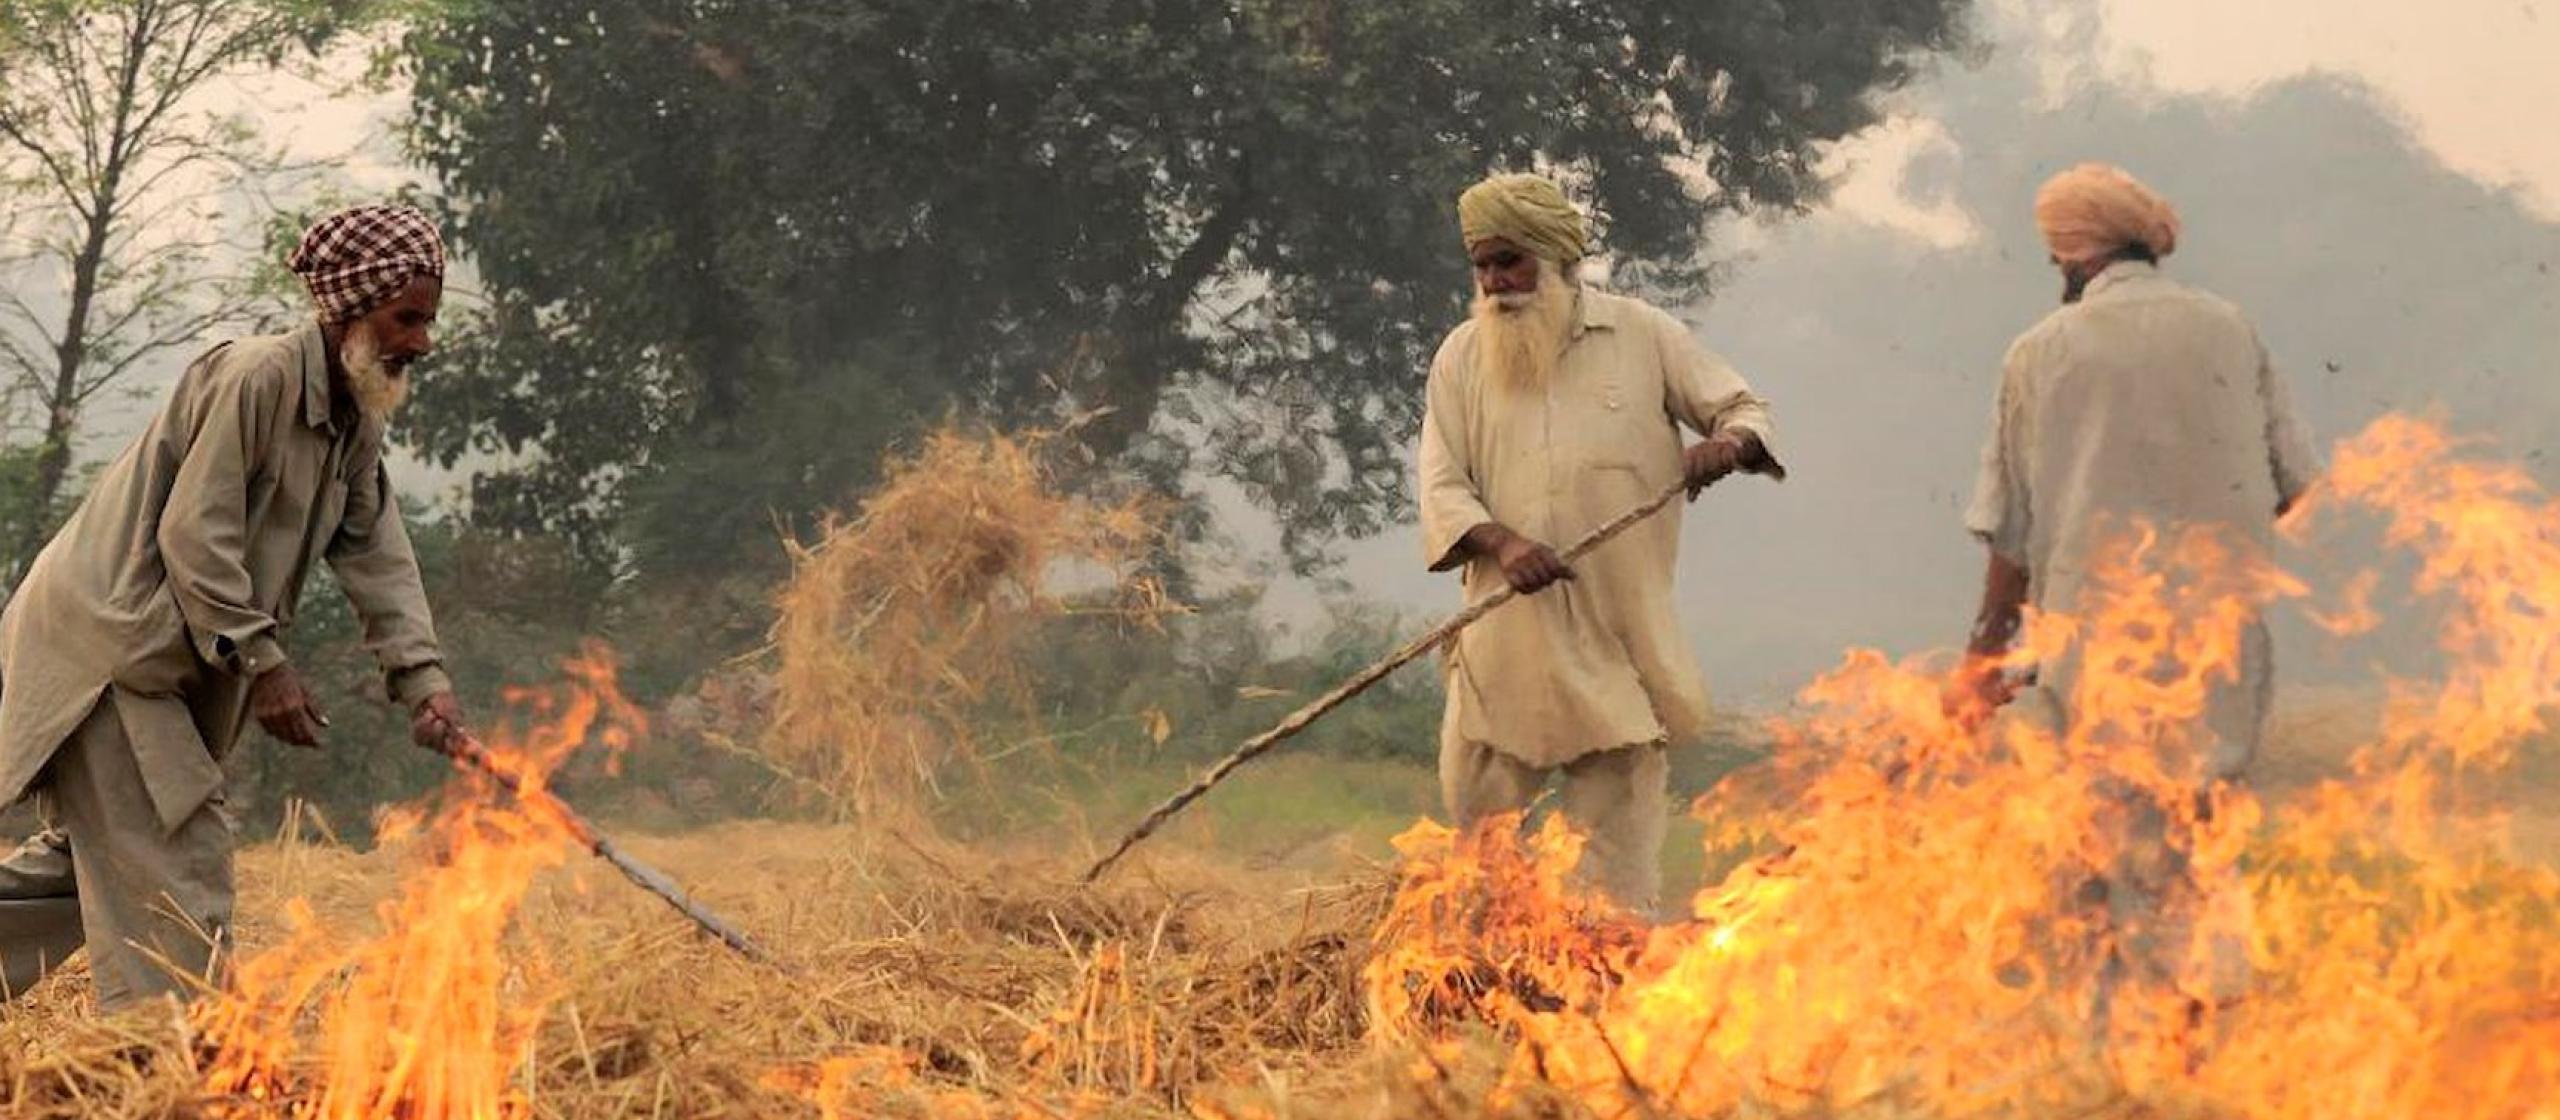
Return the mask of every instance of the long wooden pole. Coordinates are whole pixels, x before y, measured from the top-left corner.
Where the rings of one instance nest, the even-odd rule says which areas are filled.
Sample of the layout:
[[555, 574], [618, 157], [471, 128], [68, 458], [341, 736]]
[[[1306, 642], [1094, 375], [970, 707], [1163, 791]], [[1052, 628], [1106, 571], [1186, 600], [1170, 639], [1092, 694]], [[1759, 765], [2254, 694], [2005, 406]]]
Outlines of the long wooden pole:
[[543, 790], [532, 798], [514, 776], [494, 764], [483, 745], [466, 733], [448, 736], [437, 751], [485, 775], [527, 804], [539, 804], [543, 810], [555, 815], [584, 847], [610, 864], [638, 886], [666, 902], [704, 932], [748, 959], [770, 966], [784, 966], [740, 930], [693, 899], [689, 892], [667, 875], [631, 855], [555, 795]]
[[[1283, 719], [1279, 724], [1242, 744], [1188, 786], [1150, 811], [1114, 848], [1084, 872], [1083, 883], [1092, 884], [1135, 845], [1149, 837], [1168, 820], [1222, 781], [1238, 768], [1300, 732], [1337, 707], [1518, 596], [1516, 590], [1506, 587], [1468, 606], [1429, 631], [1413, 639]], [[1561, 554], [1567, 565], [1679, 500], [1689, 490], [1685, 480], [1673, 484], [1589, 533]]]

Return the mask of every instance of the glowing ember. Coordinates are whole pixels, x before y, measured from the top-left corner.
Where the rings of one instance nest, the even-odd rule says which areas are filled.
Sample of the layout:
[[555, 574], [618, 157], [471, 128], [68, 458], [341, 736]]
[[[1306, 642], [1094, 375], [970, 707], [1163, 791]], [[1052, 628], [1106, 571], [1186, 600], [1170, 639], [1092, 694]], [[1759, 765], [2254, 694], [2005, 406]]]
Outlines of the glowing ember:
[[[2380, 512], [2392, 543], [2421, 553], [2417, 590], [2447, 607], [2445, 680], [2395, 683], [2387, 726], [2355, 759], [2352, 776], [2268, 807], [2243, 789], [2198, 797], [2198, 719], [2209, 686], [2234, 672], [2244, 621], [2271, 601], [2307, 591], [2268, 562], [2203, 533], [2130, 529], [2082, 617], [2034, 619], [2022, 661], [2077, 656], [2070, 727], [2030, 709], [1970, 731], [1941, 712], [1941, 673], [1862, 652], [1805, 693], [1813, 715], [1780, 730], [1788, 805], [1755, 811], [1707, 798], [1712, 835], [1777, 849], [1697, 894], [1690, 921], [1631, 937], [1567, 888], [1574, 840], [1550, 827], [1522, 849], [1499, 831], [1462, 838], [1425, 825], [1404, 837], [1405, 879], [1367, 976], [1375, 1028], [1385, 1037], [1434, 1036], [1453, 1010], [1493, 1024], [1511, 1048], [1506, 1075], [1482, 1105], [1499, 1109], [1555, 1087], [1599, 1115], [2079, 1115], [2095, 1110], [2280, 1118], [2560, 1116], [2560, 876], [2509, 857], [2480, 786], [2560, 698], [2560, 515], [2518, 470], [2471, 461], [2430, 425], [2393, 417], [2341, 446], [2330, 487], [2290, 532], [2349, 507]], [[2338, 632], [2370, 629], [2372, 577], [2358, 577], [2326, 622]], [[1448, 1080], [1446, 1062], [1416, 1062], [1416, 1081]]]
[[[199, 1006], [196, 1026], [215, 1051], [206, 1088], [234, 1114], [352, 1120], [396, 1116], [418, 1120], [494, 1120], [528, 1111], [509, 1080], [549, 1002], [537, 971], [510, 959], [503, 946], [507, 927], [535, 877], [575, 856], [580, 849], [560, 821], [505, 793], [486, 775], [463, 771], [452, 780], [433, 819], [405, 818], [386, 830], [385, 839], [414, 836], [424, 857], [399, 895], [381, 905], [382, 934], [370, 940], [348, 941], [318, 923], [300, 900], [287, 904], [288, 936], [236, 969], [227, 990]], [[511, 690], [507, 701], [537, 720], [529, 730], [490, 739], [491, 760], [529, 791], [539, 790], [552, 771], [591, 739], [617, 751], [643, 726], [640, 715], [616, 690], [610, 652], [594, 645], [564, 667], [568, 682], [554, 690]]]

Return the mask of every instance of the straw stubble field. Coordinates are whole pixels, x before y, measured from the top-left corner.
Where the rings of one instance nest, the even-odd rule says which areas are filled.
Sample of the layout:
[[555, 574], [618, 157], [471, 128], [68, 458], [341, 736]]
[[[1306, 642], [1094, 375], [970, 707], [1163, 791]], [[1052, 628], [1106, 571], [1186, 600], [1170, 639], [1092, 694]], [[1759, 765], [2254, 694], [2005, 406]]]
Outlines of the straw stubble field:
[[[2547, 717], [2560, 698], [2560, 510], [2512, 470], [2472, 460], [2428, 426], [2387, 420], [2340, 449], [2335, 504], [2370, 507], [2427, 560], [2417, 590], [2447, 603], [2442, 680], [2396, 682], [2389, 696], [2297, 697], [2257, 769], [2256, 789], [2195, 793], [2195, 714], [2251, 611], [2307, 588], [2203, 533], [2141, 535], [2113, 554], [2086, 615], [2031, 627], [2027, 656], [2082, 660], [2075, 720], [1965, 724], [1942, 706], [1943, 667], [1855, 652], [1771, 729], [1773, 757], [1722, 782], [1688, 837], [1687, 911], [1652, 927], [1573, 888], [1577, 838], [1508, 821], [1471, 837], [1418, 823], [1380, 860], [1381, 821], [1345, 822], [1338, 841], [1262, 862], [1222, 846], [1214, 801], [1096, 889], [1074, 879], [1114, 821], [953, 843], [927, 812], [947, 775], [982, 772], [973, 718], [1014, 703], [1026, 622], [1080, 608], [1150, 627], [1166, 606], [1126, 563], [1148, 538], [1135, 507], [1092, 507], [1053, 494], [1023, 444], [935, 440], [854, 518], [805, 551], [759, 688], [712, 689], [698, 729], [765, 763], [792, 796], [859, 824], [755, 822], [629, 842], [778, 953], [779, 969], [734, 957], [567, 845], [561, 824], [464, 775], [361, 853], [297, 825], [243, 856], [239, 969], [194, 1010], [95, 1016], [75, 967], [0, 1014], [0, 1087], [9, 1117], [940, 1117], [1448, 1118], [2127, 1116], [2560, 1118], [2560, 877], [2533, 845], [2552, 835], [2555, 750]], [[533, 786], [582, 744], [630, 742], [647, 721], [614, 691], [609, 654], [590, 650], [560, 689], [519, 695], [530, 721], [490, 737], [512, 774]], [[1376, 777], [1376, 764], [1295, 759], [1262, 774], [1311, 790]], [[1046, 586], [1061, 559], [1108, 572], [1072, 602]]]
[[[508, 999], [549, 1009], [529, 1045], [511, 1059], [513, 1081], [531, 1115], [569, 1117], [1176, 1115], [1180, 1097], [1267, 1077], [1317, 1087], [1361, 1064], [1357, 965], [1387, 888], [1377, 877], [1325, 884], [1176, 857], [1094, 891], [1072, 885], [1073, 867], [1055, 858], [914, 845], [847, 827], [750, 822], [630, 845], [777, 949], [787, 969], [766, 968], [732, 955], [594, 862], [549, 873], [527, 894], [505, 949], [515, 967], [504, 986]], [[73, 967], [0, 1018], [9, 1116], [30, 1118], [283, 1114], [292, 1104], [208, 1097], [202, 1039], [165, 1011], [102, 1020], [87, 1009], [83, 970]], [[351, 932], [380, 924], [374, 910], [421, 853], [411, 844], [359, 853], [306, 835], [254, 847], [242, 857], [242, 951], [253, 956], [275, 940], [282, 900], [305, 898], [323, 922]]]
[[[592, 859], [544, 873], [527, 893], [503, 946], [505, 999], [542, 1008], [540, 1025], [506, 1064], [522, 1114], [541, 1117], [914, 1117], [919, 1118], [1606, 1115], [1571, 1102], [1516, 1093], [1494, 1108], [1504, 1049], [1481, 1029], [1459, 1028], [1451, 1045], [1403, 1046], [1370, 1037], [1360, 975], [1394, 884], [1386, 867], [1339, 855], [1322, 868], [1254, 869], [1204, 820], [1095, 890], [1073, 882], [1082, 864], [1049, 842], [962, 846], [841, 825], [744, 822], [677, 836], [630, 836], [628, 845], [773, 947], [788, 968], [769, 969], [728, 953]], [[209, 1042], [168, 1010], [102, 1019], [89, 1008], [84, 969], [76, 964], [0, 1015], [0, 1097], [12, 1119], [291, 1116], [292, 1096], [255, 1100], [208, 1093]], [[323, 923], [356, 935], [380, 930], [382, 905], [431, 853], [423, 836], [358, 852], [301, 818], [283, 835], [247, 848], [241, 859], [241, 951], [251, 957], [282, 939], [285, 900], [304, 899]], [[2293, 703], [2279, 719], [2267, 767], [2290, 792], [2338, 775], [2373, 706], [2356, 698], [2322, 694]], [[2518, 841], [2560, 819], [2558, 788], [2525, 799]]]

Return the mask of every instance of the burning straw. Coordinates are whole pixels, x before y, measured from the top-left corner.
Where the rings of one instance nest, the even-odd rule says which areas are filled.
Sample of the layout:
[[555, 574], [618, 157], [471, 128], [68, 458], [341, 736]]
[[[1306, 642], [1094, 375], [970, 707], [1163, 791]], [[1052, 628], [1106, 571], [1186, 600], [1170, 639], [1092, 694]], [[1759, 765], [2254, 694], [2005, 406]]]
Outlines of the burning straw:
[[[40, 1005], [0, 1016], [0, 1114], [16, 1120], [398, 1116], [408, 1120], [877, 1117], [946, 1120], [1063, 1117], [1164, 1120], [1191, 1114], [1190, 1101], [1252, 1089], [1267, 1076], [1335, 1083], [1363, 1072], [1357, 972], [1367, 933], [1384, 906], [1382, 885], [1304, 890], [1285, 877], [1250, 874], [1171, 856], [1151, 864], [1151, 883], [1083, 891], [1056, 857], [884, 850], [855, 842], [854, 827], [750, 822], [634, 845], [757, 930], [770, 930], [805, 968], [791, 977], [740, 960], [668, 920], [662, 908], [587, 860], [554, 867], [521, 894], [513, 929], [498, 940], [500, 1032], [438, 1033], [431, 1052], [396, 1048], [406, 1033], [368, 1034], [386, 1045], [356, 1079], [335, 1081], [334, 1058], [349, 1053], [321, 1004], [386, 985], [342, 968], [297, 1013], [243, 1025], [295, 1031], [250, 1091], [217, 1091], [205, 1073], [235, 1065], [216, 1042], [165, 1011], [102, 1020], [61, 999], [59, 981], [36, 993]], [[360, 854], [333, 845], [255, 848], [242, 864], [250, 903], [271, 910], [276, 893], [308, 894], [315, 924], [329, 932], [359, 928], [382, 899], [416, 894], [415, 846]], [[404, 984], [401, 1022], [457, 1021], [486, 994], [467, 984], [443, 994]], [[497, 1071], [497, 1108], [483, 1112], [425, 1076], [483, 1085], [482, 1070]], [[385, 1108], [346, 1089], [384, 1084], [408, 1052], [407, 1104]], [[299, 950], [302, 934], [259, 930], [254, 960]], [[402, 921], [442, 923], [442, 916], [402, 911]]]
[[[553, 996], [536, 956], [509, 952], [509, 927], [535, 878], [576, 856], [581, 846], [566, 822], [542, 809], [537, 798], [510, 796], [490, 772], [459, 771], [432, 820], [403, 817], [386, 830], [386, 842], [409, 848], [419, 864], [399, 894], [380, 906], [381, 933], [352, 941], [298, 897], [287, 904], [287, 936], [236, 967], [230, 984], [195, 1008], [196, 1030], [212, 1053], [205, 1084], [214, 1098], [266, 1113], [327, 1119], [387, 1116], [496, 1117], [524, 1112], [512, 1074]], [[491, 767], [527, 791], [540, 791], [551, 772], [592, 739], [618, 752], [644, 722], [614, 686], [613, 659], [599, 646], [564, 666], [571, 683], [555, 691], [513, 691], [509, 703], [536, 715], [532, 729], [494, 737], [487, 753]]]
[[[2301, 587], [2265, 563], [2189, 533], [2140, 534], [2114, 554], [2113, 591], [2083, 618], [2039, 621], [2036, 648], [2082, 652], [2081, 720], [2066, 729], [2021, 718], [1977, 735], [1944, 717], [1936, 666], [1860, 653], [1806, 694], [1810, 714], [1781, 728], [1783, 803], [1709, 799], [1716, 854], [1752, 857], [1694, 896], [1686, 921], [1651, 929], [1576, 892], [1571, 834], [1410, 832], [1398, 888], [1320, 890], [1169, 851], [1140, 879], [1078, 889], [1052, 846], [1024, 860], [857, 843], [857, 828], [759, 822], [634, 844], [805, 965], [790, 978], [730, 958], [527, 824], [466, 816], [462, 836], [527, 841], [522, 859], [490, 864], [436, 831], [374, 854], [296, 845], [244, 858], [244, 915], [308, 896], [308, 927], [245, 931], [251, 982], [190, 1024], [168, 1013], [96, 1020], [52, 983], [0, 1017], [0, 1114], [24, 1118], [205, 1116], [1131, 1118], [2144, 1116], [2546, 1120], [2560, 1085], [2560, 877], [2504, 846], [2488, 788], [2560, 696], [2560, 512], [2518, 472], [2479, 461], [2429, 427], [2395, 419], [2345, 445], [2313, 523], [2373, 511], [2424, 560], [2417, 589], [2448, 607], [2445, 679], [2396, 683], [2389, 715], [2345, 775], [2296, 796], [2192, 795], [2189, 716], [2230, 657], [2235, 617]], [[939, 598], [873, 571], [845, 571], [810, 642], [839, 653], [873, 601], [939, 603], [910, 653], [973, 624], [968, 606], [1038, 593], [1003, 589], [1025, 553], [998, 544], [977, 564], [918, 563], [974, 590]], [[953, 759], [928, 721], [868, 757], [915, 776]], [[841, 563], [880, 557], [911, 515], [874, 505]], [[954, 444], [919, 456], [969, 473], [1015, 453]], [[2157, 909], [2116, 907], [2117, 886], [2165, 885]], [[376, 906], [392, 938], [340, 941]], [[570, 737], [572, 721], [527, 743], [536, 758]], [[886, 670], [854, 665], [843, 679], [887, 682]], [[2251, 968], [2233, 993], [2233, 947]]]
[[[1165, 607], [1158, 586], [1135, 570], [1159, 543], [1151, 504], [1139, 498], [1112, 504], [1061, 493], [1043, 460], [1054, 434], [966, 436], [946, 430], [928, 437], [912, 456], [892, 462], [885, 482], [851, 519], [826, 523], [816, 544], [794, 548], [794, 573], [778, 596], [776, 708], [761, 751], [775, 767], [825, 791], [844, 807], [864, 816], [911, 814], [946, 769], [978, 761], [977, 728], [992, 704], [1021, 697], [1027, 681], [1020, 643], [1035, 621], [1073, 610], [1102, 610], [1150, 624]], [[1070, 597], [1059, 589], [1082, 572], [1107, 592]]]
[[2560, 876], [2505, 851], [2481, 787], [2560, 702], [2560, 513], [2519, 470], [2462, 458], [2460, 447], [2426, 424], [2391, 417], [2343, 445], [2318, 518], [2368, 508], [2424, 560], [2416, 589], [2447, 607], [2445, 680], [2396, 682], [2391, 716], [2345, 778], [2273, 805], [2237, 789], [2197, 798], [2194, 727], [2207, 685], [2233, 671], [2242, 618], [2303, 588], [2264, 560], [2195, 533], [2129, 535], [2085, 618], [2041, 618], [2030, 641], [2043, 661], [2073, 650], [2081, 663], [2069, 728], [2022, 714], [1974, 734], [1942, 714], [1939, 672], [1862, 653], [1805, 693], [1813, 714], [1782, 729], [1796, 796], [1781, 810], [1705, 810], [1728, 838], [1778, 849], [1697, 893], [1688, 919], [1627, 945], [1624, 925], [1576, 919], [1568, 836], [1545, 832], [1526, 855], [1487, 854], [1487, 839], [1418, 829], [1366, 983], [1383, 1031], [1440, 1040], [1453, 1006], [1499, 1034], [1494, 1077], [1467, 1083], [1469, 1050], [1424, 1045], [1398, 1080], [1413, 1103], [1448, 1115], [1779, 1116], [2178, 1115], [2281, 1118], [2560, 1116]]

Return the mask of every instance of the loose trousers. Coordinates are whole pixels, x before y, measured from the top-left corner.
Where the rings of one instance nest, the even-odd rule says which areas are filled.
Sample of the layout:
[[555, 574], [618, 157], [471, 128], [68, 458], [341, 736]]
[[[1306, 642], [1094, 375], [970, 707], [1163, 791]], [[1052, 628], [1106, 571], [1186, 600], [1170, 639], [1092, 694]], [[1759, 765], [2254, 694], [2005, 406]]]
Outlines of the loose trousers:
[[1562, 775], [1561, 806], [1568, 822], [1588, 838], [1580, 877], [1620, 905], [1650, 919], [1659, 901], [1661, 852], [1667, 831], [1669, 808], [1667, 753], [1660, 742], [1596, 751], [1555, 768], [1534, 767], [1488, 745], [1466, 741], [1447, 725], [1443, 730], [1439, 770], [1447, 812], [1462, 830], [1485, 817], [1526, 809], [1554, 775]]
[[217, 795], [172, 831], [165, 831], [144, 786], [134, 751], [111, 698], [104, 698], [51, 759], [35, 787], [49, 826], [0, 861], [0, 979], [8, 999], [23, 993], [86, 941], [100, 1008], [110, 1012], [168, 993], [189, 996], [198, 984], [211, 982], [226, 951], [235, 896], [232, 872], [233, 837]]

